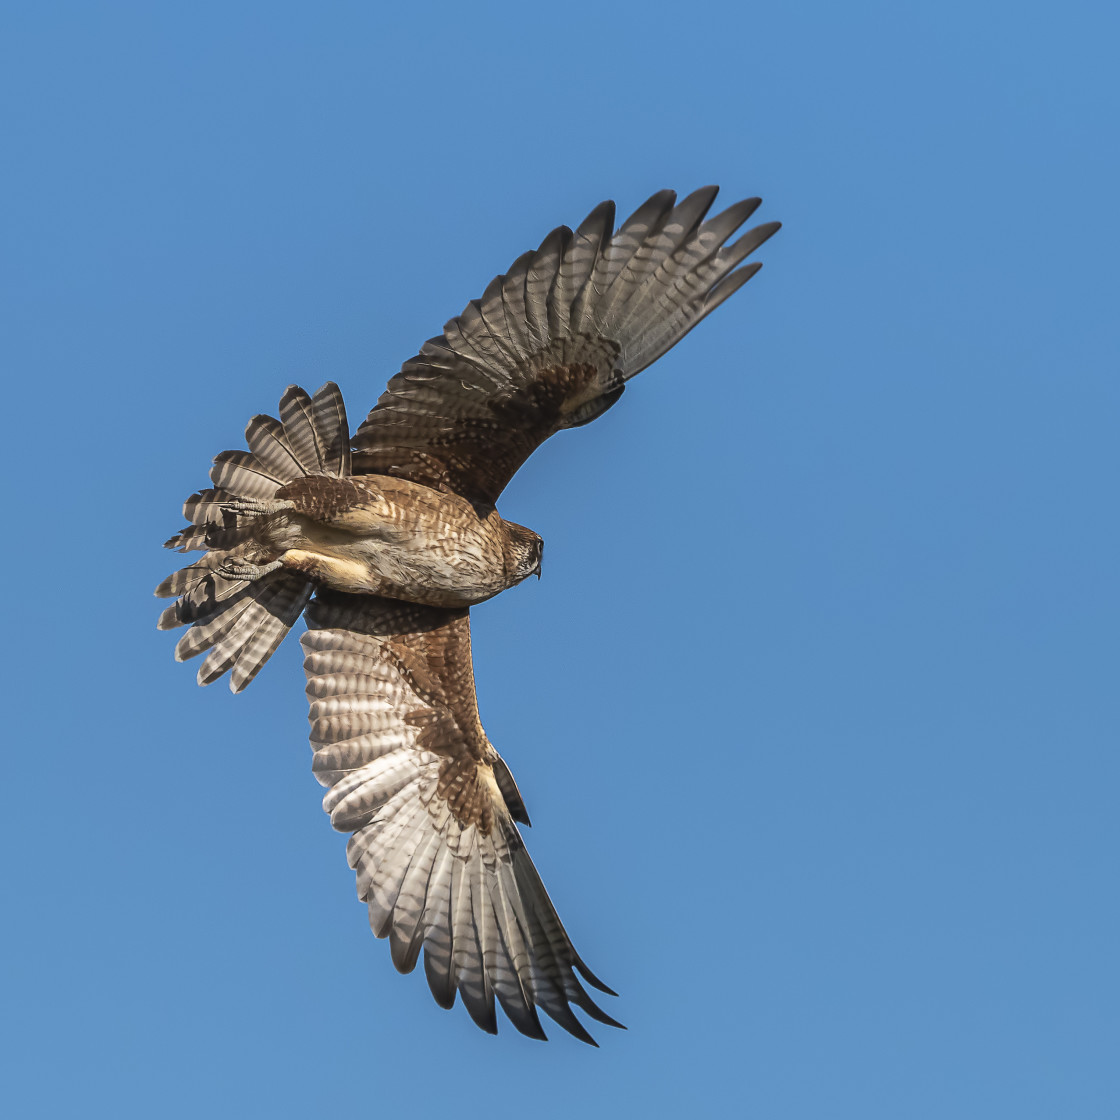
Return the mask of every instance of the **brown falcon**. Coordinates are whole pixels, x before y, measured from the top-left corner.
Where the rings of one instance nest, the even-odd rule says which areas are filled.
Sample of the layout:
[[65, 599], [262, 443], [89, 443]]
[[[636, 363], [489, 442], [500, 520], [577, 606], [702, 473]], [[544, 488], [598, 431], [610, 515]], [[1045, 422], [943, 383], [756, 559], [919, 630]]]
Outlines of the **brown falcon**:
[[323, 804], [335, 829], [351, 834], [347, 852], [376, 937], [388, 937], [395, 967], [409, 973], [424, 949], [425, 973], [437, 1003], [450, 1008], [458, 991], [473, 1020], [486, 1031], [496, 1032], [495, 998], [519, 1031], [544, 1039], [538, 1008], [580, 1039], [593, 1042], [572, 1007], [603, 1023], [619, 1025], [594, 1003], [578, 978], [612, 995], [578, 956], [524, 847], [517, 823], [530, 823], [515, 781], [478, 721], [470, 646], [469, 608], [541, 571], [542, 540], [535, 532], [502, 519], [494, 504], [520, 465], [549, 435], [596, 419], [619, 399], [628, 380], [665, 352], [760, 269], [745, 259], [780, 227], [763, 223], [728, 243], [760, 203], [750, 198], [706, 218], [717, 190], [711, 186], [678, 201], [670, 190], [655, 194], [615, 231], [613, 202], [596, 207], [575, 232], [561, 226], [517, 260], [395, 376], [351, 440], [338, 387], [328, 383], [313, 396], [291, 386], [280, 401], [280, 420], [258, 415], [246, 427], [249, 451], [227, 451], [215, 457], [211, 488], [189, 497], [183, 509], [190, 524], [166, 546], [206, 554], [162, 583], [155, 594], [177, 599], [160, 618], [160, 628], [188, 626], [175, 651], [179, 660], [207, 651], [197, 677], [205, 685], [228, 671], [235, 693], [249, 683], [303, 612], [314, 775], [328, 790]]

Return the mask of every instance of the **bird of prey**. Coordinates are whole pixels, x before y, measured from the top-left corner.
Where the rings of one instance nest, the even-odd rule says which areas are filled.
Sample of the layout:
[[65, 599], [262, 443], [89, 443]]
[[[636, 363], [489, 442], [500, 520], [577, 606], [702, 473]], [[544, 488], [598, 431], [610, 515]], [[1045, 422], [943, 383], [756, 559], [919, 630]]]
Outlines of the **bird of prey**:
[[730, 240], [761, 202], [747, 198], [708, 218], [717, 189], [709, 186], [678, 201], [671, 190], [655, 194], [615, 231], [613, 202], [599, 204], [574, 232], [562, 225], [512, 264], [397, 373], [351, 439], [339, 389], [329, 382], [312, 396], [292, 385], [281, 398], [278, 419], [256, 415], [245, 428], [249, 451], [224, 451], [213, 460], [212, 486], [187, 498], [183, 512], [189, 523], [166, 546], [205, 554], [161, 583], [155, 594], [177, 600], [161, 615], [160, 628], [188, 627], [175, 649], [179, 661], [206, 652], [197, 680], [204, 685], [227, 673], [234, 692], [246, 687], [302, 614], [314, 775], [328, 789], [323, 803], [335, 829], [350, 834], [347, 852], [375, 936], [388, 937], [394, 966], [410, 973], [423, 950], [425, 974], [436, 1002], [450, 1009], [457, 993], [478, 1026], [496, 1032], [495, 998], [518, 1031], [543, 1040], [539, 1009], [579, 1039], [595, 1044], [573, 1007], [602, 1023], [621, 1026], [594, 1002], [580, 981], [613, 995], [577, 954], [528, 854], [517, 825], [530, 822], [514, 777], [485, 734], [477, 710], [470, 643], [469, 608], [541, 571], [543, 541], [534, 531], [502, 519], [494, 505], [519, 467], [548, 436], [599, 417], [622, 396], [626, 382], [665, 352], [760, 269], [746, 258], [780, 227], [772, 221]]

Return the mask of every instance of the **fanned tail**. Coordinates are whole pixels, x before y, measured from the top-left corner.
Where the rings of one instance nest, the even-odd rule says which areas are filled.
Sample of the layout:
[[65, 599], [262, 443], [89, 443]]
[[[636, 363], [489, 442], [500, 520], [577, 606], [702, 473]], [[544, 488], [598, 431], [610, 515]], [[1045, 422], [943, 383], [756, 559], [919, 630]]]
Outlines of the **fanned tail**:
[[201, 559], [166, 578], [154, 592], [159, 597], [177, 599], [160, 615], [159, 629], [190, 626], [176, 647], [175, 658], [181, 661], [209, 650], [198, 672], [197, 681], [204, 686], [229, 670], [231, 691], [239, 692], [249, 684], [299, 618], [314, 589], [314, 583], [282, 567], [252, 580], [235, 578], [222, 569], [230, 560], [252, 565], [272, 559], [253, 533], [257, 517], [229, 509], [230, 502], [269, 500], [282, 485], [307, 475], [349, 476], [350, 470], [350, 441], [344, 404], [338, 387], [329, 381], [312, 396], [297, 386], [289, 386], [280, 402], [280, 421], [266, 415], [253, 416], [245, 431], [250, 451], [224, 451], [215, 458], [211, 476], [213, 488], [202, 490], [187, 498], [182, 511], [190, 524], [166, 542], [164, 546], [184, 552], [206, 550]]

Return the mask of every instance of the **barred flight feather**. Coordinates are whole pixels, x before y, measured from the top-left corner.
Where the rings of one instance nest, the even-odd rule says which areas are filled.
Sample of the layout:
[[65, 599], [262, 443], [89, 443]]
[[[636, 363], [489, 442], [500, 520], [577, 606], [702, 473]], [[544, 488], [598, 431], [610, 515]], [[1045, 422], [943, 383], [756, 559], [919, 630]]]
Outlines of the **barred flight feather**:
[[[540, 1008], [577, 1037], [591, 1039], [568, 1006], [573, 1003], [601, 1022], [615, 1023], [588, 998], [573, 970], [592, 976], [575, 952], [521, 841], [504, 790], [516, 791], [516, 784], [477, 724], [467, 614], [321, 590], [307, 611], [309, 630], [303, 639], [316, 777], [329, 787], [323, 803], [335, 829], [352, 832], [346, 851], [375, 936], [389, 938], [395, 966], [410, 972], [423, 951], [426, 975], [436, 1003], [449, 1008], [458, 993], [472, 1018], [487, 1031], [497, 1030], [495, 999], [517, 1029], [533, 1037], [544, 1037], [535, 1008]], [[454, 761], [458, 776], [455, 797], [439, 793], [442, 769]], [[476, 805], [482, 797], [490, 802], [490, 813], [459, 819], [455, 805]], [[437, 746], [426, 749], [424, 727], [441, 729]], [[521, 815], [520, 797], [509, 796]]]
[[216, 456], [211, 474], [214, 485], [187, 498], [182, 511], [191, 525], [166, 542], [166, 546], [184, 551], [206, 547], [205, 556], [165, 579], [156, 590], [156, 596], [178, 599], [159, 617], [159, 629], [191, 626], [175, 648], [179, 661], [209, 651], [198, 671], [198, 683], [206, 685], [228, 672], [231, 691], [242, 692], [266, 663], [303, 612], [315, 587], [311, 581], [284, 568], [247, 580], [221, 572], [228, 560], [253, 564], [268, 559], [255, 536], [253, 517], [232, 512], [227, 505], [238, 499], [260, 500], [272, 498], [283, 485], [309, 475], [335, 474], [349, 467], [349, 431], [338, 387], [328, 382], [312, 397], [296, 386], [290, 386], [280, 401], [281, 421], [262, 415], [253, 417], [245, 429], [250, 451], [225, 451]]
[[350, 432], [343, 400], [337, 385], [328, 381], [312, 396], [312, 419], [322, 451], [322, 469], [325, 473], [338, 477], [348, 477], [351, 473]]
[[256, 457], [245, 451], [232, 450], [220, 453], [214, 460], [214, 465], [211, 471], [211, 479], [217, 488], [224, 489], [239, 498], [260, 499], [272, 497], [284, 480], [273, 476]]
[[278, 482], [282, 483], [315, 471], [318, 467], [317, 459], [309, 459], [306, 465], [300, 463], [285, 436], [282, 424], [271, 416], [257, 415], [250, 420], [245, 430], [245, 437], [250, 450], [264, 471]]
[[281, 428], [286, 437], [286, 444], [296, 462], [305, 471], [309, 468], [314, 473], [326, 471], [324, 450], [316, 426], [312, 399], [302, 388], [293, 385], [288, 387], [280, 401], [279, 410]]
[[626, 382], [674, 345], [758, 269], [743, 260], [779, 228], [778, 223], [761, 224], [728, 246], [726, 242], [759, 205], [759, 199], [746, 199], [705, 220], [718, 188], [705, 186], [677, 203], [674, 191], [660, 191], [645, 202], [612, 234], [614, 204], [597, 206], [574, 233], [564, 225], [550, 232], [537, 250], [518, 257], [507, 273], [498, 277], [413, 358], [405, 363], [353, 437], [358, 471], [388, 472], [431, 486], [449, 488], [466, 497], [493, 503], [531, 451], [555, 432], [589, 422], [615, 404]]

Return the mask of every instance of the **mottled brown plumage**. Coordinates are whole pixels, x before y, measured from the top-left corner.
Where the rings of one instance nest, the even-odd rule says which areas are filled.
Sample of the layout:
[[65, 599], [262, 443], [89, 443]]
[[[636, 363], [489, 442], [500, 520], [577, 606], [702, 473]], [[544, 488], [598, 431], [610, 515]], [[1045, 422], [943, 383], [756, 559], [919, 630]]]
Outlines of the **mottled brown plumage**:
[[578, 977], [608, 993], [575, 952], [515, 827], [530, 822], [513, 776], [482, 730], [476, 705], [467, 608], [540, 571], [542, 542], [533, 530], [502, 520], [494, 504], [519, 466], [551, 434], [594, 420], [619, 399], [627, 383], [758, 271], [745, 258], [779, 227], [769, 222], [727, 243], [759, 203], [749, 198], [706, 220], [716, 190], [706, 187], [677, 203], [672, 192], [658, 192], [615, 231], [613, 203], [598, 206], [575, 232], [561, 226], [513, 264], [396, 375], [350, 442], [341, 394], [329, 383], [313, 396], [291, 386], [280, 402], [280, 419], [253, 417], [245, 432], [250, 451], [227, 451], [215, 458], [211, 488], [190, 497], [183, 510], [190, 523], [167, 547], [208, 550], [201, 560], [164, 580], [156, 594], [177, 598], [161, 617], [160, 627], [189, 626], [175, 653], [180, 659], [205, 652], [200, 684], [229, 671], [233, 690], [244, 689], [306, 606], [305, 663], [315, 769], [334, 828], [351, 833], [347, 853], [375, 935], [389, 938], [394, 965], [411, 972], [423, 950], [426, 977], [437, 1002], [449, 1008], [458, 994], [479, 1026], [496, 1031], [495, 999], [520, 1031], [543, 1039], [538, 1008], [579, 1038], [592, 1042], [572, 1006], [601, 1022], [618, 1025], [591, 1000]]
[[[441, 491], [457, 493], [485, 503], [493, 503], [530, 453], [560, 428], [588, 422], [616, 401], [624, 388], [620, 384], [604, 393], [599, 365], [574, 361], [524, 370], [525, 382], [487, 401], [488, 417], [458, 415], [453, 426], [431, 422], [409, 410], [402, 424], [391, 405], [373, 411], [355, 436], [355, 462], [358, 469], [405, 478]], [[400, 398], [415, 402], [419, 399], [409, 385], [396, 393]], [[536, 354], [537, 361], [547, 361], [577, 347], [558, 346], [559, 355]], [[600, 360], [610, 361], [611, 347], [602, 345]], [[422, 449], [405, 442], [422, 441]]]
[[270, 501], [230, 505], [255, 519], [249, 529], [257, 568], [262, 558], [341, 591], [379, 595], [438, 607], [457, 608], [482, 602], [533, 573], [539, 561], [540, 539], [528, 529], [503, 520], [494, 508], [400, 478], [368, 475], [342, 479], [325, 476], [303, 476], [281, 486]]

